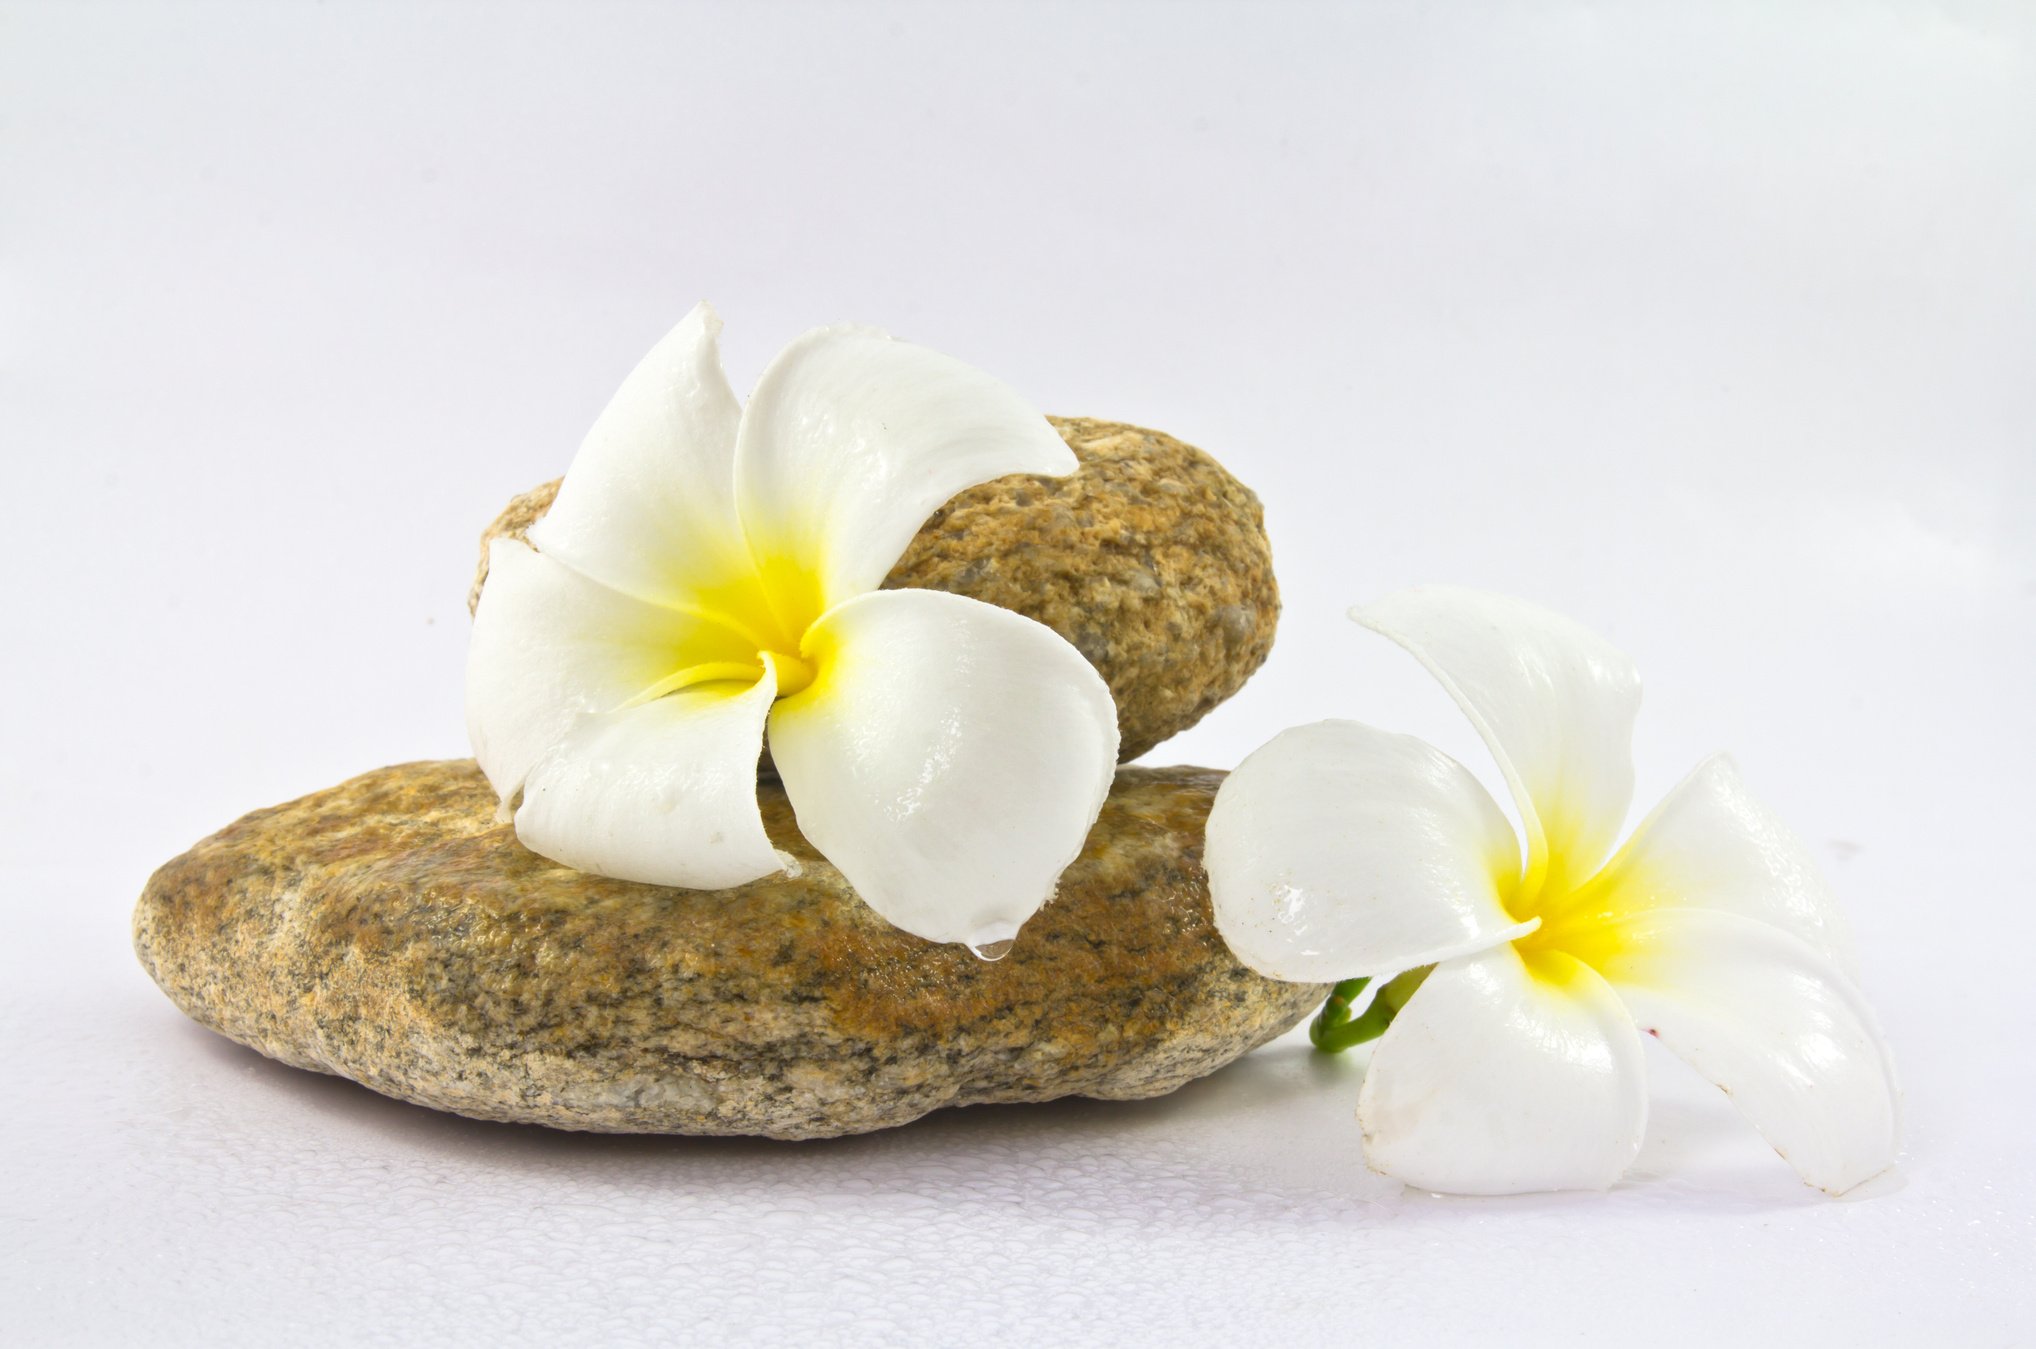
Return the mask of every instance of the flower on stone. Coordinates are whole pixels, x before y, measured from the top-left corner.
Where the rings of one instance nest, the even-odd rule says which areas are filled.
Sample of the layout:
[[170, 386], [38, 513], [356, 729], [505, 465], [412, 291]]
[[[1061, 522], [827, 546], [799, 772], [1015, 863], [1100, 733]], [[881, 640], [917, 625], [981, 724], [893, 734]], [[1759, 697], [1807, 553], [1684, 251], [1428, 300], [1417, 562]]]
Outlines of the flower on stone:
[[527, 848], [568, 867], [627, 880], [707, 890], [743, 884], [787, 868], [763, 827], [755, 789], [765, 738], [801, 831], [882, 918], [926, 939], [989, 949], [1011, 940], [1078, 854], [1113, 779], [1118, 742], [1114, 703], [1101, 677], [1071, 644], [1035, 620], [957, 594], [878, 587], [929, 515], [957, 491], [1006, 474], [1068, 475], [1078, 462], [1047, 421], [1004, 384], [955, 360], [864, 327], [826, 327], [797, 338], [769, 367], [743, 409], [719, 365], [717, 315], [701, 304], [641, 361], [591, 429], [529, 544], [496, 539], [474, 621], [466, 680], [473, 751]]
[[1499, 807], [1464, 767], [1423, 741], [1343, 720], [1286, 730], [1245, 760], [1222, 786], [1207, 825], [1206, 859], [1219, 931], [1244, 963], [1276, 979], [1318, 982], [1399, 975], [1381, 997], [1402, 1005], [1377, 1043], [1361, 1089], [1358, 1116], [1369, 1167], [1422, 1189], [1489, 1194], [1611, 1186], [1639, 1151], [1647, 1110], [1640, 1032], [1652, 1035], [1722, 1089], [1808, 1183], [1839, 1194], [1891, 1166], [1897, 1144], [1897, 1086], [1874, 1016], [1859, 993], [1839, 915], [1804, 846], [1746, 788], [1726, 757], [1705, 761], [1613, 852], [1632, 794], [1631, 734], [1641, 691], [1626, 656], [1575, 622], [1515, 600], [1456, 588], [1422, 587], [1397, 593], [1351, 617], [1409, 650], [1446, 688], [1491, 748], [1526, 831], [1525, 850]]

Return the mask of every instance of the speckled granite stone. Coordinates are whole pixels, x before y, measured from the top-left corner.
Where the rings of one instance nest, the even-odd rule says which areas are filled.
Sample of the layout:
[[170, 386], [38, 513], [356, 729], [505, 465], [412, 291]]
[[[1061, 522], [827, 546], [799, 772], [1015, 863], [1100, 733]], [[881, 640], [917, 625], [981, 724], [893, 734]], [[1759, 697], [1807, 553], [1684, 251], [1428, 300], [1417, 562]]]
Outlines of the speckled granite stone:
[[1169, 1092], [1288, 1029], [1324, 997], [1323, 987], [1269, 982], [1237, 965], [1215, 935], [1200, 859], [1203, 823], [1222, 773], [1195, 768], [1123, 769], [1083, 853], [1003, 962], [985, 964], [959, 948], [929, 944], [885, 925], [799, 836], [780, 788], [759, 789], [772, 839], [801, 860], [802, 872], [716, 893], [672, 890], [577, 874], [526, 851], [494, 816], [494, 796], [471, 760], [386, 767], [298, 801], [250, 814], [158, 870], [136, 906], [134, 936], [143, 965], [176, 1004], [199, 1022], [290, 1065], [346, 1076], [391, 1096], [466, 1115], [586, 1130], [823, 1137], [900, 1125], [941, 1106], [1065, 1097], [1142, 1098]]
[[[1080, 461], [1079, 471], [1062, 480], [1023, 475], [994, 480], [956, 496], [927, 522], [885, 582], [886, 587], [940, 589], [995, 603], [1043, 622], [1080, 649], [1108, 682], [1119, 711], [1122, 759], [1128, 761], [1195, 723], [1240, 688], [1271, 650], [1280, 605], [1261, 508], [1256, 496], [1203, 451], [1156, 431], [1093, 419], [1051, 418]], [[559, 484], [552, 481], [514, 499], [483, 535], [481, 566], [468, 596], [471, 609], [486, 578], [486, 541], [503, 536], [519, 538], [548, 510]]]

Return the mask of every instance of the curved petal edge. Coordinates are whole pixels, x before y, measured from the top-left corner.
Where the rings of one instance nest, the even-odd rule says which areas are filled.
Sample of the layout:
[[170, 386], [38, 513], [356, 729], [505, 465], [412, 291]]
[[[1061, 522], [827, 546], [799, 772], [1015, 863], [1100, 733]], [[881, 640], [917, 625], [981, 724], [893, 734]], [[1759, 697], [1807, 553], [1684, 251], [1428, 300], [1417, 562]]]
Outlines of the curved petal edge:
[[722, 369], [717, 340], [723, 323], [704, 301], [657, 343], [628, 375], [585, 436], [548, 511], [529, 530], [530, 541], [539, 549], [612, 588], [651, 602], [687, 602], [704, 590], [748, 590], [750, 565], [735, 504], [735, 448], [742, 411]]
[[1736, 1106], [1807, 1183], [1833, 1194], [1842, 1193], [1894, 1165], [1899, 1145], [1899, 1085], [1878, 1022], [1859, 990], [1832, 962], [1806, 942], [1776, 927], [1732, 913], [1686, 908], [1647, 913], [1621, 923], [1617, 947], [1599, 966], [1640, 1026], [1728, 1094]]
[[512, 539], [495, 539], [491, 545], [489, 579], [475, 611], [466, 670], [466, 718], [473, 753], [503, 801], [515, 796], [532, 765], [582, 716], [613, 711], [669, 673], [674, 665], [753, 658], [754, 652], [722, 626], [617, 592]]
[[1106, 685], [1074, 647], [1034, 620], [972, 599], [933, 591], [897, 590], [867, 594], [831, 610], [809, 633], [805, 654], [817, 663], [813, 685], [775, 708], [768, 727], [772, 754], [804, 836], [841, 872], [874, 910], [897, 927], [933, 941], [984, 947], [1012, 939], [1025, 920], [1052, 896], [1061, 873], [1077, 858], [1115, 778], [1117, 715]]
[[711, 891], [739, 885], [779, 871], [784, 865], [763, 828], [755, 778], [768, 714], [777, 690], [775, 666], [766, 661], [764, 677], [749, 685], [703, 684], [618, 712], [583, 718], [531, 768], [515, 818], [517, 836], [531, 851], [581, 871], [644, 883]]
[[1454, 586], [1415, 586], [1350, 611], [1352, 619], [1402, 646], [1440, 681], [1485, 740], [1516, 799], [1529, 839], [1529, 888], [1572, 886], [1594, 873], [1613, 848], [1630, 807], [1633, 785], [1631, 737], [1640, 702], [1640, 682], [1631, 661], [1603, 638], [1562, 615], [1513, 598]]
[[1369, 1167], [1418, 1188], [1450, 1193], [1491, 1195], [1574, 1189], [1605, 1189], [1618, 1180], [1639, 1151], [1648, 1113], [1643, 1051], [1632, 1020], [1603, 979], [1574, 959], [1550, 953], [1526, 958], [1510, 945], [1436, 966], [1376, 1045], [1362, 1088], [1358, 1112]]
[[1383, 976], [1484, 949], [1534, 930], [1506, 913], [1500, 892], [1518, 878], [1521, 851], [1512, 828], [1484, 788], [1462, 766], [1423, 741], [1350, 721], [1330, 720], [1287, 730], [1247, 757], [1222, 784], [1207, 822], [1205, 859], [1217, 929], [1238, 959], [1264, 975], [1292, 981], [1330, 982], [1362, 975]]
[[1716, 909], [1769, 923], [1802, 938], [1853, 976], [1857, 969], [1850, 934], [1839, 907], [1808, 848], [1784, 822], [1747, 789], [1730, 757], [1717, 754], [1697, 767], [1663, 799], [1576, 901], [1630, 916], [1662, 908]]
[[[742, 418], [736, 455], [737, 501], [751, 551], [767, 576], [809, 573], [822, 610], [878, 588], [926, 519], [954, 495], [974, 485], [1010, 474], [1066, 475], [1079, 461], [1044, 416], [1004, 383], [962, 362], [867, 327], [839, 326], [814, 330], [793, 341], [765, 371]], [[817, 557], [806, 545], [820, 540]]]

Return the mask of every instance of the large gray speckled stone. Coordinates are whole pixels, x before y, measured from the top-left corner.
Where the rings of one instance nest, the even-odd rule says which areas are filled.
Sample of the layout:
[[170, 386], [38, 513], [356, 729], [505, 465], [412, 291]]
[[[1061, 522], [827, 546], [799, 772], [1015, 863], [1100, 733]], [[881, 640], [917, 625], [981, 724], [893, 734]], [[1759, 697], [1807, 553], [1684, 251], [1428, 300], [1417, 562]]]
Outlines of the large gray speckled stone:
[[767, 782], [759, 792], [773, 841], [802, 860], [803, 872], [714, 893], [664, 889], [576, 873], [526, 851], [494, 816], [495, 798], [470, 760], [397, 765], [242, 819], [158, 870], [134, 913], [135, 944], [146, 968], [180, 1008], [205, 1025], [292, 1065], [342, 1075], [399, 1098], [476, 1117], [590, 1130], [815, 1137], [882, 1129], [950, 1104], [1158, 1096], [1217, 1068], [1296, 1024], [1326, 990], [1265, 980], [1234, 962], [1213, 929], [1200, 859], [1203, 822], [1222, 774], [1197, 768], [1123, 769], [1083, 853], [1006, 959], [993, 965], [891, 929], [797, 833], [781, 789]]

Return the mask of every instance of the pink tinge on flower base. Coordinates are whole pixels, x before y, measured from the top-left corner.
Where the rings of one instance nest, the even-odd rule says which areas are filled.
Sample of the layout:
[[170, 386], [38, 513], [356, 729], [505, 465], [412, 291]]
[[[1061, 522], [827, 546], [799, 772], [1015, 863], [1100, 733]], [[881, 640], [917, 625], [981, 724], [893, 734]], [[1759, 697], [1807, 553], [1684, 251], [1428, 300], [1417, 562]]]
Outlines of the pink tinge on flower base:
[[1038, 622], [975, 600], [937, 592], [877, 588], [928, 516], [957, 491], [1011, 473], [1067, 475], [1077, 460], [1047, 421], [1004, 384], [957, 361], [864, 327], [821, 328], [796, 339], [768, 368], [746, 408], [739, 405], [719, 365], [717, 316], [701, 304], [642, 360], [591, 429], [530, 543], [496, 540], [475, 618], [466, 687], [472, 749], [529, 849], [571, 867], [623, 879], [700, 889], [735, 886], [782, 870], [756, 806], [756, 770], [766, 736], [802, 833], [888, 922], [925, 938], [990, 951], [1011, 941], [1077, 855], [1113, 780], [1118, 744], [1114, 704], [1103, 680], [1073, 646]]
[[1702, 763], [1614, 853], [1632, 792], [1631, 733], [1641, 691], [1631, 661], [1598, 636], [1562, 617], [1512, 599], [1444, 586], [1404, 590], [1351, 616], [1407, 649], [1441, 681], [1493, 751], [1526, 831], [1524, 853], [1502, 811], [1465, 768], [1424, 742], [1346, 720], [1289, 729], [1247, 758], [1222, 786], [1207, 826], [1207, 861], [1218, 928], [1239, 959], [1269, 977], [1320, 982], [1433, 967], [1376, 1045], [1359, 1101], [1367, 1164], [1414, 1187], [1486, 1195], [1612, 1185], [1639, 1151], [1648, 1108], [1639, 1034], [1650, 1033], [1721, 1088], [1806, 1182], [1837, 1195], [1893, 1165], [1898, 1139], [1898, 1086], [1876, 1020], [1855, 985], [1852, 957], [1831, 897], [1801, 842], [1747, 791], [1727, 758]]

